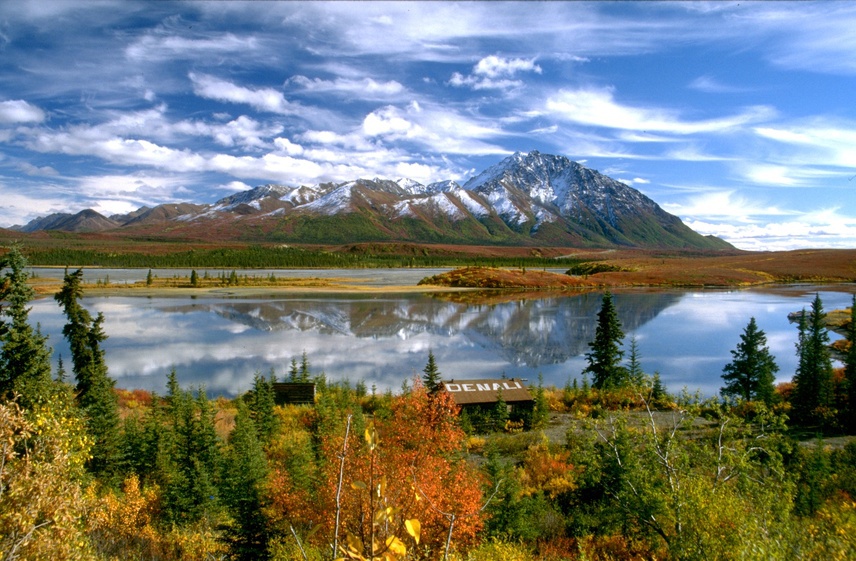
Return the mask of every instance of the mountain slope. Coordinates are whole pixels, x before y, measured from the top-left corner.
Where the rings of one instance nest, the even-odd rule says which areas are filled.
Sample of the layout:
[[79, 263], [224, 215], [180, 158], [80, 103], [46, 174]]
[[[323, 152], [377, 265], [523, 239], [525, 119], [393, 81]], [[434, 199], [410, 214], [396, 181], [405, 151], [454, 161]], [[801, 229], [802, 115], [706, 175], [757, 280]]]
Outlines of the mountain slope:
[[424, 185], [409, 179], [367, 179], [304, 186], [264, 185], [220, 199], [212, 205], [181, 204], [160, 206], [108, 219], [90, 210], [71, 217], [55, 215], [29, 223], [22, 231], [53, 229], [76, 231], [114, 231], [137, 234], [229, 240], [278, 241], [313, 243], [334, 243], [368, 241], [404, 241], [436, 243], [655, 247], [709, 249], [724, 249], [732, 247], [720, 239], [699, 235], [637, 190], [561, 156], [546, 155], [535, 151], [525, 154], [516, 153], [468, 180], [463, 186], [448, 180]]

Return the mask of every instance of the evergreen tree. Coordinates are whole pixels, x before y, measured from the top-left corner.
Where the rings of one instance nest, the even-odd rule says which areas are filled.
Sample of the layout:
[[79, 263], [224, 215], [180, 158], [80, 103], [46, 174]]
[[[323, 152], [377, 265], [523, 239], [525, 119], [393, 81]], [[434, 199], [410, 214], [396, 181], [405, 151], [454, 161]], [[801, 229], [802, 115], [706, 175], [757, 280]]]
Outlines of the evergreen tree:
[[543, 385], [543, 374], [539, 373], [538, 378], [538, 385], [535, 390], [534, 406], [532, 414], [531, 424], [531, 428], [543, 428], [547, 423], [549, 416], [549, 406]]
[[296, 358], [292, 358], [289, 371], [289, 382], [294, 383], [299, 382], [299, 371], [298, 364]]
[[507, 422], [510, 418], [507, 402], [505, 400], [501, 389], [497, 389], [497, 399], [491, 417], [492, 424], [494, 430], [499, 431], [504, 430]]
[[268, 542], [269, 530], [266, 518], [263, 513], [264, 501], [263, 485], [268, 471], [267, 462], [261, 444], [256, 436], [257, 432], [248, 408], [245, 403], [239, 400], [235, 426], [230, 436], [223, 476], [223, 498], [233, 520], [226, 530], [225, 538], [235, 559], [251, 561], [269, 559]]
[[274, 387], [275, 377], [273, 372], [268, 380], [258, 372], [254, 377], [253, 390], [248, 396], [248, 403], [253, 421], [257, 430], [259, 440], [264, 444], [269, 443], [276, 429], [277, 423], [277, 419], [274, 413], [275, 401]]
[[422, 377], [425, 387], [430, 394], [434, 394], [440, 389], [441, 379], [442, 376], [438, 369], [433, 352], [429, 349], [428, 361], [423, 370], [424, 375]]
[[726, 384], [720, 391], [725, 396], [734, 396], [747, 401], [757, 400], [771, 405], [775, 399], [774, 380], [778, 367], [767, 346], [766, 336], [763, 330], [759, 330], [753, 316], [741, 335], [741, 340], [736, 349], [731, 351], [733, 360], [724, 367], [722, 377]]
[[153, 283], [153, 276], [152, 271], [153, 270], [149, 269], [146, 278], [146, 285], [150, 287]]
[[655, 372], [652, 379], [651, 398], [655, 403], [660, 402], [664, 400], [668, 397], [668, 393], [661, 379], [659, 372]]
[[826, 316], [818, 293], [813, 301], [811, 311], [807, 314], [803, 311], [800, 317], [800, 332], [797, 347], [799, 359], [797, 372], [794, 377], [793, 406], [796, 419], [801, 422], [825, 425], [831, 421], [833, 414], [833, 371], [829, 346], [829, 337], [825, 322]]
[[12, 393], [20, 394], [20, 403], [25, 409], [47, 400], [52, 388], [50, 357], [51, 351], [46, 345], [47, 337], [42, 335], [38, 327], [34, 330], [28, 323], [30, 308], [26, 305], [34, 298], [35, 293], [31, 286], [27, 284], [26, 260], [16, 245], [0, 260], [0, 270], [8, 269], [0, 283], [0, 399], [11, 397]]
[[199, 278], [196, 270], [194, 268], [191, 272], [190, 279], [190, 283], [192, 287], [198, 287], [199, 282]]
[[174, 369], [168, 376], [167, 404], [159, 429], [162, 433], [156, 437], [149, 435], [157, 447], [156, 459], [157, 479], [162, 489], [167, 519], [173, 522], [194, 522], [211, 513], [216, 506], [218, 478], [222, 462], [219, 439], [214, 428], [214, 411], [201, 388], [195, 398], [191, 391], [180, 389]]
[[854, 295], [851, 305], [850, 316], [846, 331], [846, 338], [848, 343], [848, 347], [844, 359], [844, 369], [848, 400], [848, 409], [847, 422], [851, 435], [856, 428], [856, 295]]
[[100, 346], [107, 337], [102, 328], [104, 317], [101, 313], [93, 320], [90, 314], [79, 302], [82, 297], [82, 268], [72, 273], [65, 273], [63, 287], [55, 296], [63, 310], [68, 322], [62, 330], [69, 343], [72, 357], [73, 371], [76, 379], [77, 403], [85, 413], [87, 427], [94, 440], [89, 467], [92, 472], [108, 478], [114, 474], [119, 458], [119, 422], [117, 398], [114, 389], [114, 381], [109, 378], [103, 351]]
[[306, 351], [303, 351], [302, 356], [298, 381], [302, 383], [309, 383], [311, 376], [310, 365]]
[[628, 371], [620, 365], [623, 354], [620, 348], [624, 336], [611, 295], [608, 291], [603, 295], [601, 309], [598, 314], [598, 320], [594, 341], [589, 343], [592, 352], [586, 353], [586, 358], [588, 365], [584, 372], [590, 372], [593, 376], [592, 386], [597, 389], [623, 387], [629, 383]]
[[630, 354], [628, 366], [628, 375], [631, 383], [635, 386], [641, 386], [645, 380], [645, 374], [641, 366], [639, 358], [638, 343], [636, 338], [634, 335], [631, 339]]

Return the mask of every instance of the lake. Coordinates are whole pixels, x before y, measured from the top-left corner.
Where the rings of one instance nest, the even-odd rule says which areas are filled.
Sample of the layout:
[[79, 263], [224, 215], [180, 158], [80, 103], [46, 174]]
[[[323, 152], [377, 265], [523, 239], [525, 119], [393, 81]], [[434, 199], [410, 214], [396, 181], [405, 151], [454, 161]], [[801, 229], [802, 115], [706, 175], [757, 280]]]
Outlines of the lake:
[[[431, 351], [444, 378], [520, 377], [536, 383], [540, 373], [546, 384], [561, 387], [574, 378], [580, 380], [589, 343], [593, 339], [602, 293], [562, 293], [546, 298], [505, 297], [478, 304], [456, 302], [456, 295], [398, 294], [276, 294], [269, 297], [239, 298], [225, 296], [85, 297], [81, 303], [94, 315], [103, 312], [108, 339], [103, 344], [110, 374], [122, 388], [140, 388], [163, 392], [167, 373], [175, 367], [182, 386], [205, 386], [209, 395], [233, 396], [249, 389], [255, 373], [286, 375], [292, 359], [307, 353], [314, 374], [324, 372], [330, 380], [364, 381], [369, 388], [398, 390], [422, 370]], [[722, 384], [721, 373], [751, 316], [766, 334], [769, 348], [780, 368], [777, 381], [791, 380], [796, 366], [796, 326], [788, 321], [787, 314], [810, 306], [816, 292], [820, 294], [826, 311], [849, 306], [856, 285], [790, 285], [737, 290], [614, 290], [614, 301], [626, 336], [624, 350], [629, 353], [631, 336], [636, 338], [642, 367], [648, 374], [658, 372], [671, 392], [685, 388], [715, 395]], [[70, 369], [70, 352], [61, 332], [65, 319], [53, 298], [32, 301], [31, 322], [38, 322], [54, 350], [54, 360], [61, 356]], [[311, 271], [299, 272], [304, 276], [362, 277], [369, 284], [411, 284], [438, 271], [418, 270]], [[86, 274], [95, 280], [109, 275], [111, 282], [131, 282], [145, 278], [146, 271], [91, 271]], [[299, 276], [296, 271], [275, 271], [278, 276]], [[270, 271], [248, 273], [269, 276]]]

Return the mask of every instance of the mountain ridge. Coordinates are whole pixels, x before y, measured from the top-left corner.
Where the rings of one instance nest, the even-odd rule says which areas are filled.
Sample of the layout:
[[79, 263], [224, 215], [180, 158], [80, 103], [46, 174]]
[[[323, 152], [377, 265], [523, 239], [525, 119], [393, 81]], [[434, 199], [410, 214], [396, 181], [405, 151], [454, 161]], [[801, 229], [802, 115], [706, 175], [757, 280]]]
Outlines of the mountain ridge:
[[589, 246], [658, 247], [704, 249], [734, 249], [722, 239], [698, 234], [636, 189], [564, 157], [532, 151], [527, 154], [515, 153], [471, 178], [462, 185], [454, 181], [439, 181], [425, 185], [405, 177], [394, 180], [379, 178], [296, 186], [265, 184], [221, 198], [213, 204], [177, 203], [145, 207], [126, 215], [105, 217], [90, 209], [74, 215], [60, 214], [39, 218], [15, 229], [22, 232], [57, 230], [73, 232], [112, 232], [139, 235], [230, 240], [322, 243], [372, 241], [406, 241], [417, 242]]

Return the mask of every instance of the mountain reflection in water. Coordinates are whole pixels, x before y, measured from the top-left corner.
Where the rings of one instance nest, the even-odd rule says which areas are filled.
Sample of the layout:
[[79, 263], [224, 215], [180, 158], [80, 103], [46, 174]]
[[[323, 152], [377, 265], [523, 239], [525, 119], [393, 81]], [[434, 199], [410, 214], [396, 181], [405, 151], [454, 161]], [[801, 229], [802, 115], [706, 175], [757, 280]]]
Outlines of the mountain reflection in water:
[[[109, 371], [120, 387], [163, 391], [167, 373], [174, 367], [183, 386], [205, 386], [209, 394], [232, 396], [248, 390], [256, 373], [286, 376], [291, 361], [306, 351], [314, 374], [324, 372], [330, 380], [364, 381], [369, 389], [398, 391], [402, 383], [420, 375], [431, 350], [443, 375], [450, 378], [524, 377], [534, 384], [541, 373], [546, 384], [560, 387], [573, 378], [580, 379], [589, 342], [593, 339], [602, 293], [592, 292], [542, 296], [510, 295], [480, 303], [455, 301], [461, 296], [395, 295], [345, 295], [281, 296], [251, 299], [212, 297], [86, 297], [82, 302], [92, 313], [104, 312], [107, 338], [104, 345]], [[614, 292], [614, 301], [626, 337], [623, 345], [626, 360], [631, 337], [637, 337], [642, 367], [649, 375], [658, 370], [672, 392], [685, 386], [709, 395], [718, 392], [721, 372], [750, 317], [755, 316], [780, 367], [779, 382], [793, 376], [795, 328], [787, 322], [787, 313], [809, 306], [814, 293], [803, 290], [759, 291], [720, 291], [638, 290]], [[61, 333], [64, 318], [52, 298], [34, 301], [30, 320], [38, 322], [58, 355], [68, 362], [69, 352]], [[844, 290], [821, 292], [826, 310], [848, 306], [851, 296]]]
[[[411, 339], [423, 333], [446, 337], [463, 337], [468, 344], [475, 344], [496, 354], [512, 365], [536, 369], [542, 366], [562, 363], [588, 350], [588, 342], [593, 339], [596, 325], [593, 320], [601, 307], [602, 295], [594, 293], [583, 293], [576, 295], [535, 299], [530, 299], [523, 295], [509, 302], [487, 304], [468, 304], [445, 301], [435, 298], [304, 299], [265, 301], [246, 301], [236, 300], [161, 306], [160, 310], [168, 314], [174, 313], [207, 312], [259, 331], [313, 332], [322, 335], [339, 335], [367, 339], [390, 338]], [[635, 298], [618, 308], [619, 318], [625, 331], [633, 331], [679, 299], [677, 293], [653, 293]]]

